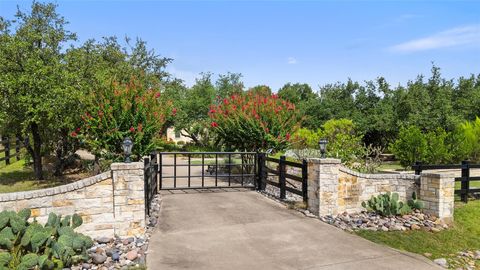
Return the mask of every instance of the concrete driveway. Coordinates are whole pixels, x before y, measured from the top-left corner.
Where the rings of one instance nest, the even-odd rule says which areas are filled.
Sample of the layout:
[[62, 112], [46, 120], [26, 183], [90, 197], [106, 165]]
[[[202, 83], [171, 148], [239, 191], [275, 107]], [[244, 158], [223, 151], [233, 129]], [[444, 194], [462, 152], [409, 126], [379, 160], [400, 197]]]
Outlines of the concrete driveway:
[[441, 269], [423, 257], [402, 252], [378, 245], [301, 214], [269, 199], [253, 191], [229, 191], [199, 193], [195, 191], [184, 193], [163, 195], [159, 226], [151, 237], [147, 265], [149, 270], [162, 269], [287, 269]]

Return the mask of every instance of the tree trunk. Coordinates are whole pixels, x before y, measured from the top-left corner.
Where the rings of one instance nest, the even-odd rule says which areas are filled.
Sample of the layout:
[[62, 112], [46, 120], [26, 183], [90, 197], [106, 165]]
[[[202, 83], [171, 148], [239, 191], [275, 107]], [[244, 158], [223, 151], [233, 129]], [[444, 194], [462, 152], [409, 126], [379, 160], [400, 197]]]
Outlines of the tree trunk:
[[31, 125], [31, 129], [33, 140], [33, 145], [32, 154], [34, 169], [35, 178], [38, 180], [44, 180], [42, 164], [41, 148], [42, 142], [37, 123], [32, 123]]
[[96, 175], [100, 173], [101, 173], [100, 159], [98, 155], [95, 155], [93, 171], [94, 175]]

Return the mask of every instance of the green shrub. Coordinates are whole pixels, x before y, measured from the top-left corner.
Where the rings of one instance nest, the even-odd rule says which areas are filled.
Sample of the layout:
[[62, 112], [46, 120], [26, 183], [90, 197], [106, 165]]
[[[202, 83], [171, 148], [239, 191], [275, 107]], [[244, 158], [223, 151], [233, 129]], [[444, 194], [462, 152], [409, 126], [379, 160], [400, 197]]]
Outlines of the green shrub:
[[64, 217], [51, 213], [46, 224], [42, 226], [36, 220], [29, 222], [31, 211], [27, 208], [16, 213], [13, 211], [4, 211], [0, 212], [0, 257], [0, 269], [12, 269], [25, 270], [34, 268], [37, 269], [62, 269], [76, 263], [88, 260], [87, 249], [93, 245], [93, 241], [89, 237], [73, 231], [83, 223], [82, 218], [76, 214]]
[[407, 167], [411, 166], [415, 161], [424, 161], [426, 156], [427, 148], [427, 141], [425, 137], [419, 128], [415, 126], [410, 126], [406, 128], [402, 127], [400, 130], [397, 140], [390, 146], [390, 149], [395, 156], [400, 162], [402, 166]]
[[457, 130], [457, 143], [456, 141], [457, 149], [457, 154], [459, 160], [468, 159], [474, 162], [480, 161], [480, 118], [476, 117], [476, 120], [471, 122], [467, 121], [459, 126]]
[[385, 194], [381, 194], [376, 197], [372, 195], [371, 199], [365, 202], [362, 202], [362, 206], [368, 210], [384, 216], [401, 215], [406, 214], [411, 212], [412, 210], [409, 205], [399, 201], [399, 197], [398, 193], [391, 193], [389, 192]]
[[319, 149], [318, 142], [320, 138], [324, 138], [328, 140], [326, 156], [341, 159], [345, 164], [350, 164], [358, 159], [362, 156], [363, 152], [362, 136], [358, 135], [355, 129], [355, 126], [352, 120], [348, 119], [331, 119], [324, 123], [321, 129], [314, 131], [303, 128], [298, 130], [293, 137], [293, 148], [298, 149]]

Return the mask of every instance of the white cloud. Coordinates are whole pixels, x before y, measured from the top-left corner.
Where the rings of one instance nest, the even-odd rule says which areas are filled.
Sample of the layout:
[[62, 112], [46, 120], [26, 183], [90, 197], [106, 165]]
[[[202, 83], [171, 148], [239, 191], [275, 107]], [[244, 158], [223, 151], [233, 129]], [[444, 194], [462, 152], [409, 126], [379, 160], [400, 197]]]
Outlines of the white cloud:
[[182, 70], [178, 69], [173, 66], [168, 66], [166, 70], [166, 71], [170, 73], [175, 77], [183, 80], [188, 87], [190, 87], [194, 85], [195, 83], [195, 79], [199, 76], [198, 74], [200, 73], [191, 72], [193, 71]]
[[287, 59], [287, 63], [290, 64], [297, 64], [297, 59], [293, 57], [288, 57]]
[[443, 48], [465, 46], [478, 46], [480, 49], [480, 24], [476, 25], [471, 25], [449, 29], [423, 38], [416, 39], [395, 45], [389, 48], [391, 51], [398, 52], [412, 52], [429, 50]]

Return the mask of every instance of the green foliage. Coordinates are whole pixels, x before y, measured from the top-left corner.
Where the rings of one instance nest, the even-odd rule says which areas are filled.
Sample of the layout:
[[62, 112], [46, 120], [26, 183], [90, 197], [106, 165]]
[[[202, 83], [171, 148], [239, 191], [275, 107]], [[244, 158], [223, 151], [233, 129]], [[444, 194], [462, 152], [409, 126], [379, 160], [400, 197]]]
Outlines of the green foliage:
[[202, 73], [201, 78], [197, 79], [195, 84], [185, 92], [184, 98], [180, 100], [179, 105], [180, 106], [179, 111], [175, 119], [175, 127], [176, 131], [180, 131], [183, 135], [192, 139], [197, 144], [204, 145], [208, 144], [208, 135], [205, 131], [205, 126], [208, 120], [208, 106], [213, 103], [215, 99], [215, 94], [216, 90], [211, 79], [212, 73]]
[[480, 161], [480, 118], [476, 117], [475, 121], [467, 121], [459, 126], [457, 131], [459, 135], [459, 144], [461, 147], [459, 150], [460, 153], [464, 155], [464, 159], [469, 159], [472, 161], [476, 162]]
[[159, 89], [152, 89], [147, 87], [135, 80], [131, 80], [128, 84], [120, 84], [114, 83], [108, 88], [101, 90], [92, 92], [90, 99], [93, 106], [89, 111], [82, 115], [84, 123], [82, 127], [77, 128], [71, 135], [78, 138], [88, 149], [98, 157], [106, 157], [110, 159], [118, 159], [123, 157], [122, 142], [125, 137], [130, 137], [134, 143], [132, 151], [133, 157], [136, 160], [156, 149], [152, 139], [166, 131], [166, 126], [176, 113], [177, 109], [172, 107], [172, 102], [163, 97]]
[[399, 201], [399, 197], [398, 193], [392, 193], [388, 192], [377, 196], [373, 196], [367, 201], [362, 203], [362, 207], [366, 208], [368, 211], [372, 211], [383, 216], [401, 215], [408, 213], [412, 210], [409, 205]]
[[78, 227], [82, 222], [81, 217], [76, 214], [64, 217], [51, 213], [45, 226], [40, 225], [37, 221], [29, 222], [28, 220], [31, 214], [30, 209], [25, 209], [16, 213], [13, 211], [4, 211], [0, 212], [0, 220], [2, 221], [0, 235], [0, 249], [4, 250], [0, 255], [0, 269], [4, 268], [13, 269], [62, 269], [76, 263], [87, 260], [87, 249], [93, 245], [93, 241], [89, 237], [79, 233], [74, 232], [74, 228]]
[[323, 124], [321, 128], [315, 131], [304, 128], [298, 129], [293, 136], [293, 143], [292, 145], [294, 149], [319, 149], [318, 141], [322, 138], [328, 139], [327, 150], [327, 156], [341, 159], [345, 164], [351, 164], [358, 159], [362, 157], [363, 152], [362, 137], [357, 134], [353, 121], [348, 119], [331, 119]]
[[362, 143], [362, 137], [358, 135], [355, 130], [355, 126], [352, 120], [346, 119], [333, 119], [328, 121], [322, 126], [321, 137], [328, 139], [327, 150], [327, 156], [331, 157], [340, 158], [344, 162], [348, 164], [355, 160], [361, 153]]
[[216, 82], [216, 96], [221, 99], [231, 97], [229, 96], [242, 94], [244, 89], [244, 85], [242, 81], [241, 82], [242, 74], [238, 73], [232, 73], [228, 72], [227, 74], [220, 74], [218, 79]]
[[279, 151], [285, 149], [290, 143], [291, 135], [299, 126], [301, 117], [296, 109], [294, 104], [278, 98], [276, 94], [269, 96], [262, 96], [249, 94], [236, 95], [223, 99], [220, 104], [211, 106], [209, 115], [211, 119], [210, 128], [211, 132], [216, 135], [226, 150], [253, 151], [272, 149]]
[[415, 161], [421, 161], [425, 159], [427, 150], [427, 141], [425, 137], [419, 128], [415, 126], [411, 126], [407, 128], [401, 128], [399, 133], [398, 138], [390, 147], [391, 150], [395, 157], [400, 160], [401, 165], [405, 167], [411, 166]]
[[63, 45], [76, 39], [74, 34], [65, 29], [67, 23], [64, 18], [56, 12], [56, 5], [51, 3], [44, 3], [33, 1], [30, 13], [25, 13], [19, 10], [12, 21], [5, 20], [4, 28], [0, 29], [0, 69], [1, 115], [5, 115], [0, 132], [6, 134], [20, 135], [31, 138], [30, 142], [26, 148], [33, 159], [36, 178], [43, 179], [42, 164], [42, 154], [58, 149], [57, 155], [61, 158], [69, 153], [61, 151], [62, 147], [69, 148], [68, 134], [68, 130], [72, 129], [77, 121], [76, 112], [82, 108], [83, 104], [78, 102], [82, 92], [74, 86], [72, 79], [75, 75], [66, 68], [66, 60]]

